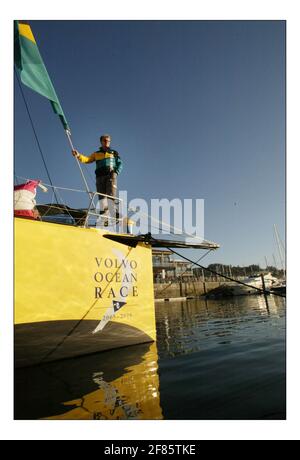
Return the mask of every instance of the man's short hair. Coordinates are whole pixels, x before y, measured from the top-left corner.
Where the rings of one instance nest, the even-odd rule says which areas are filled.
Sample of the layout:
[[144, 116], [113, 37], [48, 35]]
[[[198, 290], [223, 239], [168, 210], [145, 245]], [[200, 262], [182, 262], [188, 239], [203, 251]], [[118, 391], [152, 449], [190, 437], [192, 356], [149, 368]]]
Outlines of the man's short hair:
[[108, 134], [103, 134], [105, 135], [101, 135], [100, 140], [101, 143], [104, 138], [108, 138], [111, 139], [111, 136]]

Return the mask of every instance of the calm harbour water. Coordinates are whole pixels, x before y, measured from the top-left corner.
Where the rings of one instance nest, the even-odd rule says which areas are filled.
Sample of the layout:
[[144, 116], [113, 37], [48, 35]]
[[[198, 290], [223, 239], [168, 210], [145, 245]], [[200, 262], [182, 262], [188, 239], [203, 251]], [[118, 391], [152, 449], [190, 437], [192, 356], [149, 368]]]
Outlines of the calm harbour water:
[[49, 364], [34, 368], [15, 370], [15, 419], [182, 419], [211, 420], [234, 419], [285, 419], [285, 299], [269, 295], [266, 303], [263, 296], [246, 296], [220, 300], [196, 300], [156, 303], [157, 343], [139, 345]]

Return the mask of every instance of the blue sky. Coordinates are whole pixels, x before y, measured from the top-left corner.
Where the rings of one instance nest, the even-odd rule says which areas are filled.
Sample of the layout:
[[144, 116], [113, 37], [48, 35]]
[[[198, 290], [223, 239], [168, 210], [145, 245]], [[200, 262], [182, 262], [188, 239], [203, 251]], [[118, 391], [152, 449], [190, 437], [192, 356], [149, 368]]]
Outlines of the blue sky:
[[[119, 189], [128, 191], [129, 198], [203, 198], [205, 202], [205, 237], [221, 244], [221, 249], [206, 259], [206, 263], [216, 262], [245, 265], [252, 263], [264, 264], [264, 255], [272, 262], [272, 253], [278, 256], [273, 234], [273, 223], [284, 238], [285, 200], [285, 23], [281, 21], [31, 21], [32, 30], [72, 130], [73, 142], [78, 150], [88, 154], [97, 148], [100, 133], [108, 132], [112, 135], [112, 146], [119, 151], [124, 162], [124, 169], [119, 178]], [[82, 188], [81, 178], [59, 121], [52, 111], [49, 102], [27, 88], [23, 87], [54, 184], [65, 187]], [[48, 181], [17, 85], [15, 91], [15, 172], [18, 176], [38, 178]], [[89, 165], [90, 176], [94, 177], [94, 165]]]

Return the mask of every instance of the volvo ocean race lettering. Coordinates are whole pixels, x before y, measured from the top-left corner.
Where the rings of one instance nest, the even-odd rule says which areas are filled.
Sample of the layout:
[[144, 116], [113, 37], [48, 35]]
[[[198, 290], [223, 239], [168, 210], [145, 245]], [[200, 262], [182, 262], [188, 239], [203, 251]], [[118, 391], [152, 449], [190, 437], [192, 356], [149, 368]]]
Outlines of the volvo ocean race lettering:
[[120, 250], [114, 249], [114, 253], [118, 256], [115, 258], [108, 257], [104, 258], [95, 257], [97, 269], [93, 275], [94, 282], [96, 283], [94, 294], [96, 300], [102, 300], [107, 299], [108, 303], [107, 308], [98, 325], [93, 332], [94, 334], [103, 330], [106, 325], [115, 315], [119, 310], [127, 305], [127, 299], [131, 297], [138, 297], [138, 287], [137, 285], [138, 279], [136, 270], [138, 266], [137, 262], [124, 257], [124, 255]]

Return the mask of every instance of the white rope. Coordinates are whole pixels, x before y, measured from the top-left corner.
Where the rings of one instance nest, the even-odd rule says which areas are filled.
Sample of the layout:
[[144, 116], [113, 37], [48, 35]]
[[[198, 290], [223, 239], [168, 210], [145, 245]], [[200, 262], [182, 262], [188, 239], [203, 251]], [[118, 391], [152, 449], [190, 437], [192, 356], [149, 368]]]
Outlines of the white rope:
[[68, 208], [67, 210], [67, 206], [66, 204], [61, 196], [61, 195], [58, 190], [58, 189], [55, 188], [55, 189], [57, 192], [60, 199], [62, 203], [65, 207], [65, 210], [70, 217], [72, 218], [74, 217], [70, 214]]
[[[71, 191], [83, 193], [86, 193], [86, 191], [77, 189], [67, 188], [55, 186], [42, 181], [42, 183], [48, 187], [52, 188], [53, 190], [54, 188], [57, 189]], [[31, 180], [31, 179], [20, 176], [16, 176], [17, 178], [28, 181]]]

